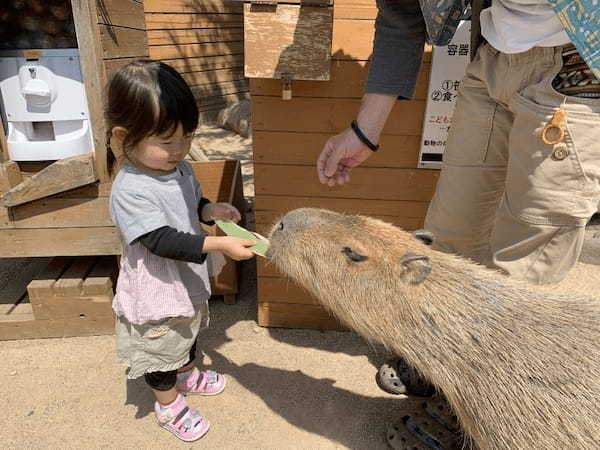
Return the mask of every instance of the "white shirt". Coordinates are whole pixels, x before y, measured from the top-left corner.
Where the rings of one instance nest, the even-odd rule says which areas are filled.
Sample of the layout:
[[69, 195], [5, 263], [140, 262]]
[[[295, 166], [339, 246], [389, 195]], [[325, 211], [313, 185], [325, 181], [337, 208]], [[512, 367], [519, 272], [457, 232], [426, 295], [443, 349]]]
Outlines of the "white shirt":
[[545, 47], [550, 47], [568, 44], [570, 40], [548, 0], [493, 0], [492, 5], [481, 12], [481, 29], [483, 37], [488, 41], [491, 46], [504, 53], [517, 53], [526, 51], [536, 46]]

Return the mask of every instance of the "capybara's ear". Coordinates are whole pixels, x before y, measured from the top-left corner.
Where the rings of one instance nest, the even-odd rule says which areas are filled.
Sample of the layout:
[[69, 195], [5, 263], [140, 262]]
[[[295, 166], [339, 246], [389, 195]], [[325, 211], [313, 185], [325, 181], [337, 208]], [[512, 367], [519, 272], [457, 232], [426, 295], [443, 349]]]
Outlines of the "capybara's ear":
[[401, 277], [411, 284], [419, 284], [424, 281], [432, 270], [429, 257], [425, 255], [420, 255], [409, 252], [400, 257], [400, 262], [405, 269], [404, 275]]
[[431, 245], [434, 241], [434, 236], [432, 232], [425, 230], [421, 229], [413, 232], [413, 236], [427, 245]]

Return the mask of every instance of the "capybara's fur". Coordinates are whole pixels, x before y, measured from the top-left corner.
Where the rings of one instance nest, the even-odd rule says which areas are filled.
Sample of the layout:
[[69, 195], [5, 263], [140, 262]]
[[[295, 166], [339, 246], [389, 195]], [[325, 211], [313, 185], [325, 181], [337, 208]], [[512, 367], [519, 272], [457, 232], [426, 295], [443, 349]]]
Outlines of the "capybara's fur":
[[305, 208], [289, 212], [275, 225], [270, 235], [271, 244], [268, 256], [280, 270], [303, 286], [346, 325], [370, 340], [382, 343], [396, 354], [403, 357], [446, 396], [472, 445], [481, 449], [600, 449], [600, 302], [594, 298], [538, 293], [493, 271], [459, 257], [435, 251], [411, 234], [384, 222], [363, 216], [338, 214], [327, 210]]

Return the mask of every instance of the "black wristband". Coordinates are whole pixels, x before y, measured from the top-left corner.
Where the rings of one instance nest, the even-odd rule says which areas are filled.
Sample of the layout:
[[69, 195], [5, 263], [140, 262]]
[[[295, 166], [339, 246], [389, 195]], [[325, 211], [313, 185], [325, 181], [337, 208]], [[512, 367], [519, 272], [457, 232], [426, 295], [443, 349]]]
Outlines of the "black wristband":
[[379, 145], [376, 145], [371, 142], [362, 132], [358, 126], [357, 122], [354, 119], [351, 123], [351, 127], [356, 135], [363, 144], [368, 147], [371, 151], [375, 152], [379, 149]]

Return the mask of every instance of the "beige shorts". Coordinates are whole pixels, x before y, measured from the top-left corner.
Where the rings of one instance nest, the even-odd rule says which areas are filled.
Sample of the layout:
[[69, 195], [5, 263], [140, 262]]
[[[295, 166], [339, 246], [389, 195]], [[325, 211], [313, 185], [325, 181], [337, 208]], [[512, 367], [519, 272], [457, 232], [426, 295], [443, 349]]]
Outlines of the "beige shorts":
[[208, 326], [209, 317], [208, 302], [194, 305], [195, 313], [194, 317], [174, 317], [141, 325], [132, 324], [122, 317], [117, 317], [116, 328], [117, 354], [120, 361], [129, 368], [128, 378], [132, 379], [140, 377], [146, 373], [159, 371], [163, 372], [177, 369], [183, 366], [188, 362], [190, 349], [197, 338], [199, 331]]
[[[552, 83], [563, 64], [561, 47], [537, 47], [527, 52], [507, 55], [484, 43], [468, 67], [461, 85], [435, 196], [431, 202], [424, 226], [436, 235], [436, 244], [439, 249], [464, 255], [478, 262], [501, 269], [512, 276], [537, 283], [559, 282], [576, 262], [581, 251], [586, 223], [597, 210], [600, 199], [600, 99], [581, 98], [562, 95], [553, 89]], [[549, 144], [542, 141], [542, 132], [559, 108], [566, 111], [565, 134], [561, 142]]]

